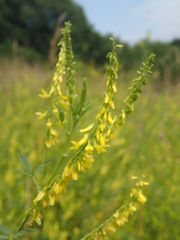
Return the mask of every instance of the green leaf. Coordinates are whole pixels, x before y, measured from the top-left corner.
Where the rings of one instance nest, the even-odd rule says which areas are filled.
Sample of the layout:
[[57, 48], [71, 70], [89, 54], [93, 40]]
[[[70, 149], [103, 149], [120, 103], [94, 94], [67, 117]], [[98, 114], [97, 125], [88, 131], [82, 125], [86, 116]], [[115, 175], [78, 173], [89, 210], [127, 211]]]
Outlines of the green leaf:
[[20, 153], [19, 155], [19, 159], [21, 162], [26, 172], [30, 173], [31, 175], [32, 168], [31, 164], [24, 154]]
[[62, 123], [64, 120], [65, 116], [63, 111], [61, 107], [59, 105], [58, 107], [59, 117]]
[[23, 237], [25, 235], [26, 231], [22, 231], [15, 233], [13, 236], [17, 238], [18, 237]]
[[4, 240], [9, 239], [9, 236], [1, 235], [0, 236], [0, 240]]
[[16, 172], [26, 176], [32, 177], [32, 173], [31, 175], [30, 173], [20, 169], [16, 169]]
[[10, 235], [12, 232], [9, 228], [1, 224], [0, 225], [0, 232], [7, 235]]
[[41, 172], [44, 168], [49, 162], [49, 160], [47, 160], [45, 161], [36, 168], [33, 174], [34, 176]]

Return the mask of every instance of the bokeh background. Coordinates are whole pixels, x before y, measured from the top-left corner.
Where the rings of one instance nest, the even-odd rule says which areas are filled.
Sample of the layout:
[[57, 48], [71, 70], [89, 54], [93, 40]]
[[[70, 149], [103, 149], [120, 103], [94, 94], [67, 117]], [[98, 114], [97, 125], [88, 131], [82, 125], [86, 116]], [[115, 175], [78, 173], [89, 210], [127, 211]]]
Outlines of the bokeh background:
[[146, 192], [148, 203], [133, 217], [129, 223], [109, 239], [140, 240], [180, 240], [180, 234], [180, 192], [179, 186], [180, 178], [179, 170], [180, 130], [179, 126], [180, 118], [179, 104], [180, 100], [180, 32], [179, 27], [180, 23], [179, 12], [180, 0], [146, 0], [129, 0], [125, 1], [113, 0], [96, 1], [70, 0], [0, 0], [0, 7], [0, 163], [0, 224], [15, 231], [25, 211], [33, 199], [35, 190], [34, 183], [20, 172], [23, 167], [18, 158], [18, 153], [23, 153], [30, 161], [34, 169], [45, 160], [49, 161], [44, 171], [37, 175], [37, 180], [42, 187], [52, 172], [54, 165], [63, 149], [58, 146], [48, 151], [44, 148], [45, 128], [42, 122], [37, 120], [35, 113], [42, 109], [42, 101], [37, 97], [41, 88], [47, 88], [51, 83], [58, 50], [57, 45], [61, 35], [61, 30], [65, 21], [69, 20], [73, 23], [72, 32], [73, 51], [76, 57], [76, 68], [78, 73], [77, 82], [78, 87], [85, 76], [89, 86], [88, 96], [91, 107], [81, 122], [85, 126], [92, 121], [92, 117], [97, 113], [99, 104], [103, 98], [103, 89], [105, 85], [104, 72], [107, 52], [111, 50], [111, 42], [108, 38], [112, 35], [118, 42], [124, 44], [118, 56], [121, 67], [118, 83], [118, 103], [121, 104], [128, 91], [131, 80], [136, 76], [136, 72], [141, 62], [153, 51], [156, 55], [155, 65], [151, 80], [145, 88], [143, 94], [137, 103], [135, 111], [129, 120], [117, 133], [108, 152], [99, 157], [91, 171], [83, 176], [80, 181], [70, 184], [67, 191], [60, 197], [57, 205], [46, 210], [43, 225], [22, 239], [63, 240], [74, 240], [79, 239], [113, 213], [114, 209], [126, 200], [131, 186], [131, 176], [145, 174], [150, 184]]

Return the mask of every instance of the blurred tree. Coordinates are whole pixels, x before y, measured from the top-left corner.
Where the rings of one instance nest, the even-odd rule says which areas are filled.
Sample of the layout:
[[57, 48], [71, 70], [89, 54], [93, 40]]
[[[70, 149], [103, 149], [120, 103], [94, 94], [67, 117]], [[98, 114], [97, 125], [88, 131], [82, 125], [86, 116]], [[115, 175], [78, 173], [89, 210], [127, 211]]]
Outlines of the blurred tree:
[[0, 43], [12, 42], [16, 41], [19, 45], [34, 49], [44, 56], [47, 56], [51, 38], [56, 27], [58, 17], [65, 12], [67, 13], [66, 20], [70, 20], [73, 24], [73, 29], [72, 36], [75, 53], [84, 60], [92, 60], [99, 64], [104, 62], [104, 55], [109, 51], [111, 44], [107, 38], [94, 31], [92, 26], [88, 23], [81, 7], [76, 4], [71, 0], [65, 0], [61, 1], [57, 0], [28, 0], [24, 1], [20, 0], [1, 0], [0, 3]]

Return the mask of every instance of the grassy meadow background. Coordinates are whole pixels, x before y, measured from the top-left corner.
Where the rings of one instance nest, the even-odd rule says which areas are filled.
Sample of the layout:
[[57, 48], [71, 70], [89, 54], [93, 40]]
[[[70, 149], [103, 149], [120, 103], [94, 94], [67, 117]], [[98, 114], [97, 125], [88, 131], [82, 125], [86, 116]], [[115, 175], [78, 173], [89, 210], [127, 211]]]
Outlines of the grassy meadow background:
[[[115, 37], [116, 42], [122, 43], [124, 47], [119, 51], [121, 68], [119, 73], [117, 102], [120, 107], [128, 93], [128, 88], [136, 75], [136, 71], [141, 62], [153, 51], [156, 55], [154, 69], [151, 81], [143, 88], [143, 92], [135, 105], [135, 110], [128, 120], [116, 133], [111, 146], [106, 153], [97, 156], [92, 169], [86, 173], [77, 181], [70, 182], [66, 191], [60, 195], [56, 205], [43, 210], [43, 222], [42, 226], [33, 225], [34, 231], [30, 232], [20, 239], [29, 240], [78, 240], [113, 214], [115, 209], [125, 202], [132, 187], [132, 176], [145, 175], [149, 185], [145, 191], [148, 201], [129, 221], [107, 240], [180, 240], [180, 139], [180, 37], [169, 42], [152, 41], [149, 35], [144, 39], [132, 45]], [[111, 49], [112, 45], [108, 35], [103, 35], [95, 30], [91, 23], [89, 23], [82, 7], [72, 0], [28, 0], [24, 1], [0, 0], [0, 240], [4, 240], [2, 234], [10, 229], [16, 231], [25, 213], [36, 195], [35, 183], [22, 173], [23, 166], [18, 157], [20, 153], [25, 155], [31, 164], [34, 171], [43, 162], [47, 161], [45, 168], [35, 176], [40, 186], [44, 186], [50, 177], [55, 165], [64, 150], [64, 142], [63, 137], [58, 145], [47, 150], [44, 145], [46, 134], [45, 122], [38, 120], [35, 113], [44, 109], [44, 104], [38, 95], [41, 89], [49, 89], [52, 80], [56, 58], [56, 47], [60, 37], [60, 31], [65, 20], [70, 20], [72, 24], [72, 42], [75, 55], [77, 75], [77, 88], [80, 93], [83, 79], [87, 78], [88, 88], [88, 96], [90, 108], [79, 123], [74, 137], [79, 137], [79, 129], [89, 125], [95, 117], [104, 96], [105, 86], [104, 65], [106, 61], [106, 55]], [[166, 14], [163, 4], [161, 0], [162, 13]], [[168, 28], [163, 21], [163, 27]], [[105, 17], [111, 19], [110, 15]], [[124, 24], [127, 19], [123, 19]], [[2, 226], [6, 226], [5, 230]]]
[[[119, 230], [111, 239], [137, 239], [178, 240], [180, 235], [179, 226], [180, 221], [179, 206], [179, 171], [178, 167], [179, 131], [180, 112], [179, 107], [180, 98], [178, 85], [174, 87], [170, 86], [157, 91], [152, 83], [148, 83], [136, 105], [135, 111], [128, 121], [117, 133], [107, 153], [100, 155], [92, 170], [83, 176], [81, 180], [70, 184], [67, 191], [59, 198], [59, 204], [44, 211], [45, 216], [42, 228], [32, 233], [27, 239], [62, 239], [78, 239], [94, 227], [99, 225], [105, 218], [111, 215], [114, 209], [125, 201], [131, 187], [131, 176], [145, 174], [150, 184], [146, 192], [149, 201], [130, 221], [127, 225]], [[34, 113], [42, 109], [42, 101], [38, 96], [40, 89], [49, 87], [52, 77], [52, 71], [45, 64], [35, 64], [31, 65], [16, 59], [11, 61], [2, 59], [0, 66], [0, 81], [1, 86], [0, 93], [0, 124], [1, 128], [0, 141], [0, 172], [1, 176], [0, 193], [0, 224], [16, 229], [26, 209], [33, 198], [34, 187], [33, 182], [18, 171], [22, 166], [18, 158], [18, 152], [24, 153], [32, 164], [34, 169], [44, 160], [50, 160], [43, 173], [36, 176], [41, 185], [46, 182], [60, 153], [63, 149], [58, 146], [49, 151], [45, 150], [43, 141], [45, 136], [45, 128], [42, 121], [38, 120]], [[84, 117], [82, 122], [83, 126], [91, 122], [103, 97], [105, 83], [103, 74], [91, 67], [78, 63], [77, 67], [79, 74], [77, 85], [79, 86], [84, 76], [87, 77], [89, 88], [88, 96], [91, 104], [91, 109]], [[118, 101], [120, 105], [127, 92], [129, 82], [125, 82], [120, 74], [118, 86]], [[132, 79], [135, 74], [128, 74]]]

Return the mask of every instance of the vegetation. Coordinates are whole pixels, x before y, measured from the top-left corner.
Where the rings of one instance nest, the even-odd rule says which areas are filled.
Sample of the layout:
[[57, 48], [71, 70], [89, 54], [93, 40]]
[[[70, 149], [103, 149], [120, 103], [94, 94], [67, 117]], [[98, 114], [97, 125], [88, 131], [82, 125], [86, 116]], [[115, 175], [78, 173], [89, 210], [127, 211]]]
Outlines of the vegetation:
[[[119, 43], [120, 39], [109, 40], [109, 36], [103, 36], [96, 32], [87, 21], [82, 9], [71, 0], [58, 1], [36, 0], [18, 1], [10, 0], [0, 0], [0, 55], [0, 111], [1, 115], [0, 122], [1, 129], [0, 141], [1, 145], [0, 158], [0, 239], [39, 239], [48, 240], [59, 239], [63, 240], [90, 239], [137, 239], [178, 240], [180, 235], [179, 227], [180, 219], [178, 212], [179, 198], [179, 173], [178, 169], [179, 133], [179, 125], [180, 115], [178, 110], [180, 69], [180, 42], [178, 38], [169, 43], [151, 42], [148, 38], [132, 46], [124, 42], [122, 47]], [[60, 49], [54, 75], [50, 68], [45, 64], [55, 29], [57, 27], [56, 37], [60, 35], [56, 20], [60, 17], [61, 21], [60, 28], [64, 27], [61, 32]], [[71, 23], [62, 23], [68, 19], [73, 23], [72, 35], [73, 51], [71, 43]], [[151, 51], [157, 55], [153, 73], [151, 73], [154, 57]], [[134, 73], [144, 59], [148, 59], [142, 64], [134, 80]], [[152, 75], [152, 81], [144, 88], [143, 87]], [[129, 116], [136, 107], [135, 113], [130, 119]], [[78, 60], [75, 64], [73, 49]], [[143, 88], [143, 96], [138, 99]], [[102, 66], [106, 62], [105, 72]], [[105, 93], [101, 90], [105, 88]]]
[[[47, 0], [28, 0], [24, 1], [18, 0], [1, 0], [0, 5], [0, 33], [1, 37], [0, 42], [0, 52], [1, 56], [10, 57], [18, 57], [31, 63], [38, 61], [47, 61], [47, 58], [54, 32], [58, 23], [58, 19], [62, 16], [62, 21], [59, 28], [61, 29], [63, 21], [70, 20], [73, 24], [72, 38], [75, 54], [81, 61], [90, 63], [101, 68], [105, 62], [105, 56], [111, 49], [111, 44], [109, 40], [109, 36], [103, 36], [96, 32], [93, 27], [88, 22], [82, 8], [73, 1], [71, 0], [66, 0], [62, 1], [56, 0], [51, 1]], [[131, 75], [144, 59], [152, 52], [156, 53], [157, 59], [155, 66], [156, 72], [154, 73], [153, 80], [155, 86], [159, 89], [170, 84], [176, 85], [180, 78], [180, 70], [179, 66], [180, 62], [180, 45], [178, 39], [173, 40], [172, 43], [151, 42], [150, 39], [146, 39], [132, 46], [126, 43], [123, 43], [124, 47], [121, 51], [121, 56], [122, 72]]]
[[[0, 223], [1, 239], [17, 238], [30, 239], [100, 239], [111, 234], [111, 239], [152, 239], [178, 239], [179, 233], [178, 227], [179, 217], [177, 213], [178, 199], [178, 186], [179, 176], [177, 168], [178, 154], [178, 124], [179, 120], [178, 107], [178, 89], [174, 90], [174, 95], [165, 91], [158, 94], [149, 88], [136, 107], [137, 111], [124, 127], [118, 130], [117, 126], [122, 125], [131, 111], [145, 79], [149, 78], [149, 70], [153, 56], [149, 58], [139, 73], [139, 77], [135, 80], [123, 105], [119, 104], [126, 93], [126, 85], [121, 84], [121, 96], [115, 98], [118, 67], [117, 56], [117, 46], [113, 42], [113, 50], [108, 55], [108, 63], [106, 69], [106, 76], [107, 82], [105, 98], [100, 109], [96, 106], [102, 101], [103, 96], [99, 96], [99, 91], [103, 86], [102, 76], [93, 69], [85, 69], [88, 77], [93, 80], [87, 82], [91, 90], [89, 95], [95, 108], [90, 108], [90, 104], [87, 100], [86, 85], [84, 81], [81, 94], [75, 89], [76, 69], [83, 75], [83, 68], [75, 65], [70, 42], [69, 27], [67, 23], [61, 42], [61, 49], [53, 82], [50, 81], [50, 74], [46, 68], [34, 65], [30, 67], [21, 63], [16, 62], [11, 64], [2, 61], [0, 73], [3, 78], [1, 92], [1, 115], [4, 116], [0, 121], [4, 134], [0, 136], [1, 144], [1, 150], [0, 155], [2, 160], [0, 164], [2, 183], [0, 187]], [[141, 176], [142, 172], [146, 175], [150, 183], [147, 189], [147, 196], [149, 200], [143, 209], [139, 205], [147, 201], [142, 191], [142, 186], [148, 184], [143, 179], [134, 177], [135, 183], [134, 187], [130, 187], [130, 177], [137, 175]], [[51, 91], [41, 90], [40, 97], [46, 100], [45, 109], [38, 113], [41, 103], [37, 97], [39, 89], [48, 87]], [[46, 120], [47, 132], [44, 136], [44, 127], [41, 121], [37, 121], [33, 113]], [[79, 139], [78, 129], [82, 116], [81, 140], [70, 141], [74, 139]], [[135, 210], [138, 211], [124, 228], [118, 229], [124, 225]], [[98, 118], [92, 124], [92, 116], [96, 116], [99, 111]], [[80, 77], [76, 83], [78, 87], [84, 78]], [[34, 228], [43, 221], [38, 231]], [[24, 219], [17, 229], [19, 221], [24, 218]], [[111, 140], [111, 131], [114, 136]], [[117, 105], [117, 110], [113, 108]], [[107, 147], [111, 143], [111, 148]], [[61, 83], [62, 78], [65, 82]], [[45, 146], [43, 141], [45, 137]]]

